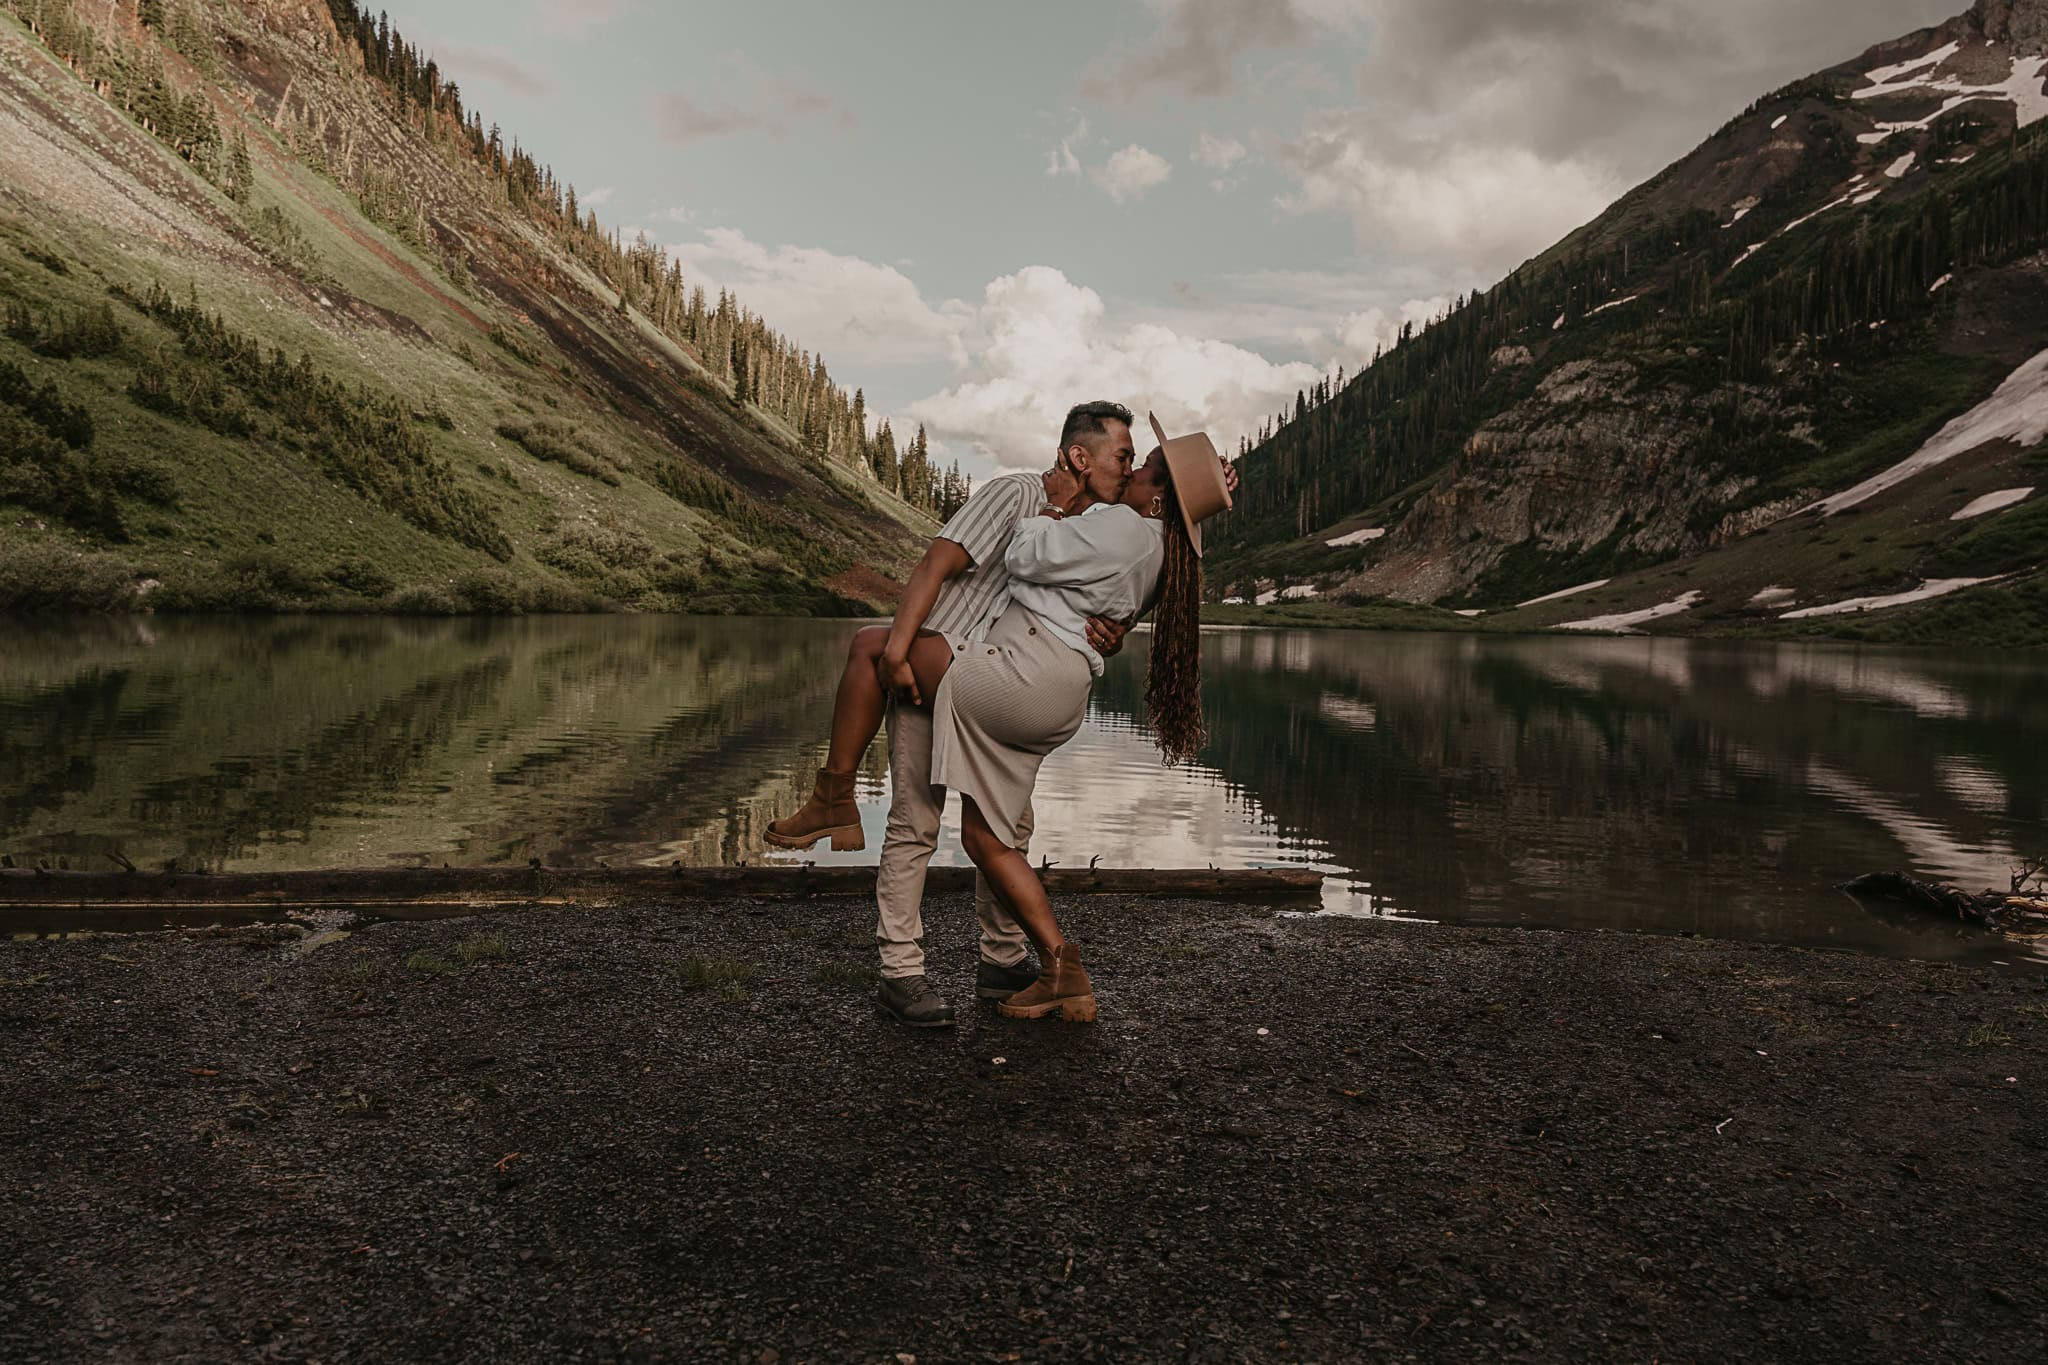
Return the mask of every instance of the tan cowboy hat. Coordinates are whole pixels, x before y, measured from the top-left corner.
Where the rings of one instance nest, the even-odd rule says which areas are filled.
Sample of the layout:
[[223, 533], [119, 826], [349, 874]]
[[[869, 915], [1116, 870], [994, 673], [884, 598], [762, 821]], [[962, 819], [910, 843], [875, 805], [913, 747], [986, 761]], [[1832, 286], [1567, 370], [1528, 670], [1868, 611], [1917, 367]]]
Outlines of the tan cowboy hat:
[[1148, 418], [1166, 461], [1172, 486], [1192, 545], [1198, 556], [1202, 554], [1201, 522], [1218, 512], [1231, 508], [1233, 503], [1225, 481], [1222, 462], [1206, 432], [1168, 439], [1156, 415], [1148, 412]]

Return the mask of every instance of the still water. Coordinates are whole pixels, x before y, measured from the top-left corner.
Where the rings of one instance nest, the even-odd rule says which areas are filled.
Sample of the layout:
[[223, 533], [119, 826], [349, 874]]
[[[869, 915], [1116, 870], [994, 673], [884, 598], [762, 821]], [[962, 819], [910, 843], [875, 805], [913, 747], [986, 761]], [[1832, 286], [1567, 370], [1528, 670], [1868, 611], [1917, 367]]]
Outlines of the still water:
[[[2003, 886], [2017, 853], [2048, 849], [2048, 661], [1814, 645], [1217, 629], [1203, 639], [1210, 745], [1196, 766], [1162, 768], [1142, 725], [1143, 635], [1097, 686], [1086, 728], [1042, 770], [1033, 856], [1069, 866], [1305, 866], [1326, 870], [1325, 911], [1459, 922], [1683, 932], [1973, 960], [2048, 961], [2048, 948], [1988, 939], [1953, 926], [1879, 917], [1830, 888], [1859, 872], [1895, 868], [1976, 888]], [[818, 758], [849, 624], [797, 620], [580, 617], [463, 621], [328, 618], [0, 622], [0, 852], [105, 869], [116, 852], [147, 868], [178, 859], [233, 870], [429, 864], [763, 862], [762, 828], [800, 803]], [[870, 850], [819, 861], [872, 861], [881, 839], [884, 752], [875, 746], [862, 786]], [[961, 863], [954, 801], [939, 861]]]

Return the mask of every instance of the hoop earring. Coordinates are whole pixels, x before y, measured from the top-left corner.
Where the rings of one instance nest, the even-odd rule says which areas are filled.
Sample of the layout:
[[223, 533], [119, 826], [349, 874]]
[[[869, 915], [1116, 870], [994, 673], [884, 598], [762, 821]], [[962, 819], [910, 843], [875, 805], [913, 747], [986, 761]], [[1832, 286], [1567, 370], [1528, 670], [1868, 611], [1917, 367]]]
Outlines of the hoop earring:
[[1163, 515], [1164, 502], [1163, 495], [1155, 495], [1151, 501], [1150, 506], [1151, 515], [1156, 518]]

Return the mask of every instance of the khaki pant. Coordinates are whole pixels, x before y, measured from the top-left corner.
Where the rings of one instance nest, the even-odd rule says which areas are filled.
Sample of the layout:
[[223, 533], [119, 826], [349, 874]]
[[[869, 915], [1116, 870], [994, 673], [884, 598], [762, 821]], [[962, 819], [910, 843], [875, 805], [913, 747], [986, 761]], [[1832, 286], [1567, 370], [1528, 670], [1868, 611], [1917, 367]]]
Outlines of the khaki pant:
[[[877, 875], [878, 922], [876, 931], [883, 977], [898, 978], [920, 975], [924, 970], [922, 899], [928, 863], [936, 849], [946, 791], [930, 784], [933, 720], [930, 711], [891, 704], [887, 719], [890, 765], [891, 801]], [[999, 904], [985, 878], [977, 871], [975, 899], [982, 957], [1002, 966], [1013, 966], [1028, 954], [1028, 940], [1020, 924]], [[1020, 822], [1017, 848], [1027, 852], [1032, 823], [1028, 805]]]

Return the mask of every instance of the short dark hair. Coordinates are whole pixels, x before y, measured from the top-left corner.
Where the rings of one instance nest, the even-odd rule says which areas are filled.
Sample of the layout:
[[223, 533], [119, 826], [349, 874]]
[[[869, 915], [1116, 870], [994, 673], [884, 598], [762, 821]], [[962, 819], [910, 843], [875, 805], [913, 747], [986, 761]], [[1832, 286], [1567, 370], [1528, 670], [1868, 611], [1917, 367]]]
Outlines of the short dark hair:
[[1107, 400], [1096, 400], [1075, 405], [1067, 414], [1063, 425], [1058, 448], [1061, 455], [1080, 438], [1091, 435], [1105, 434], [1104, 422], [1112, 418], [1128, 426], [1133, 424], [1134, 418], [1130, 409], [1119, 403]]

